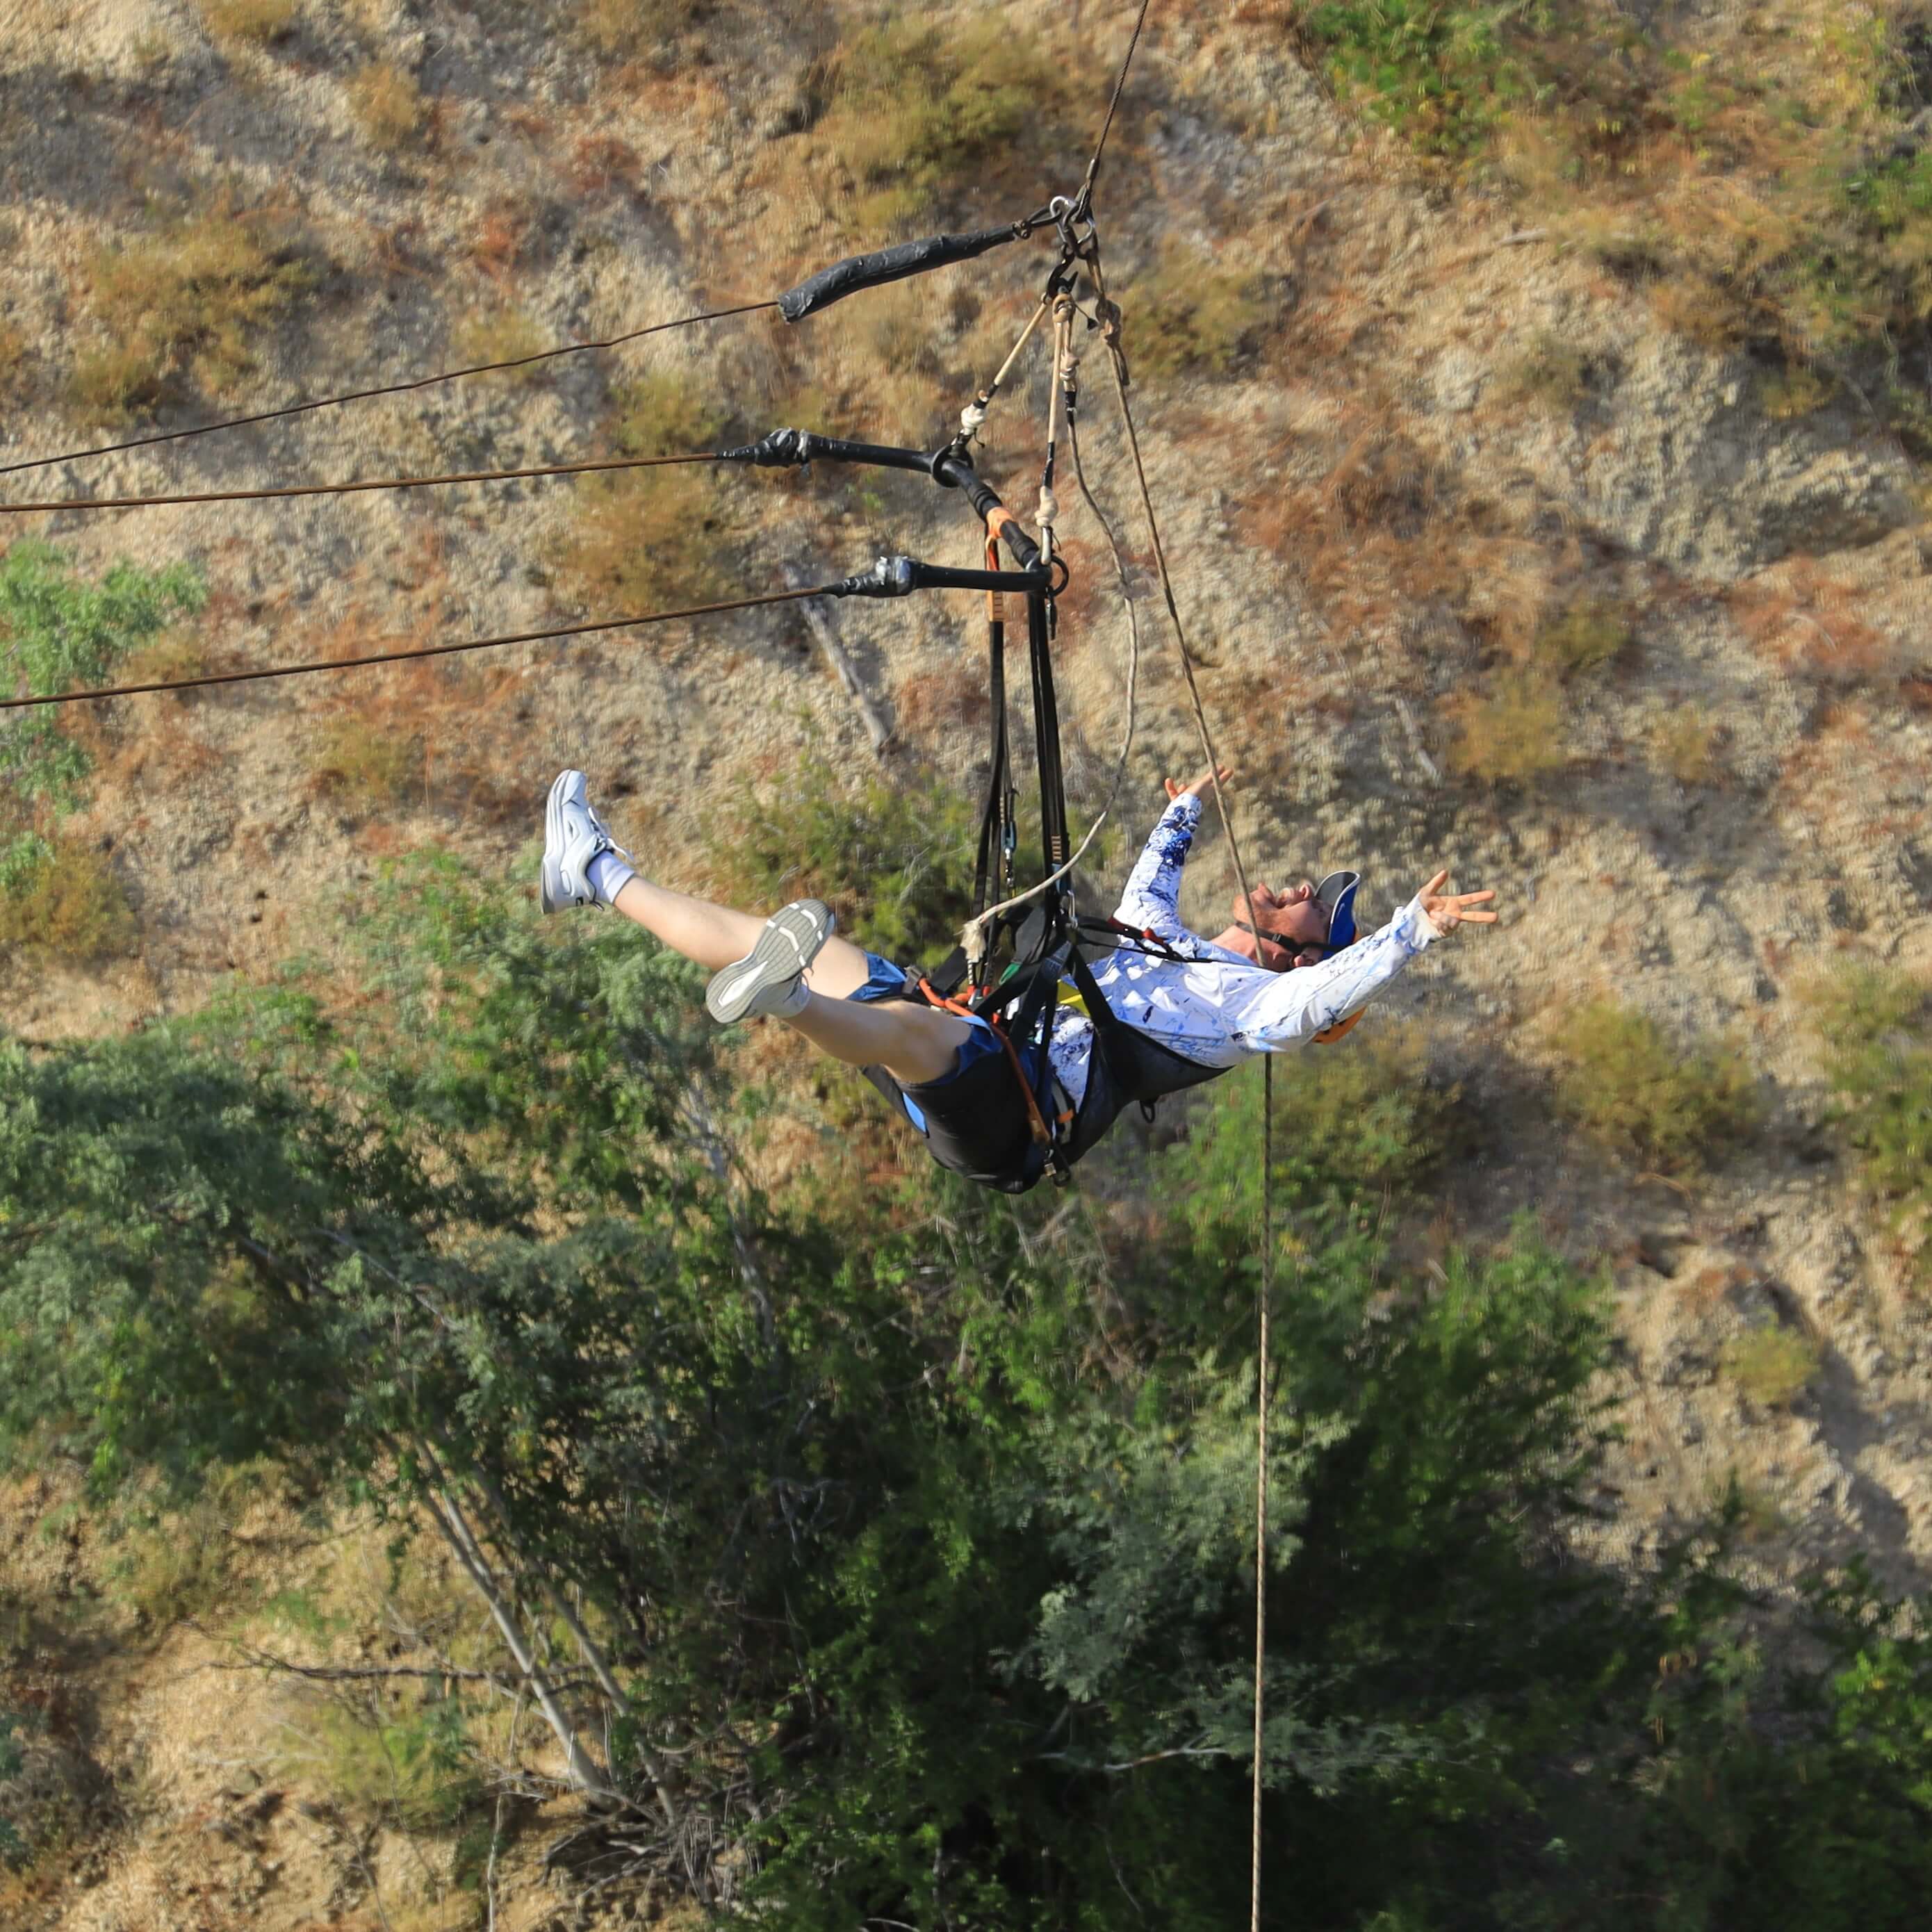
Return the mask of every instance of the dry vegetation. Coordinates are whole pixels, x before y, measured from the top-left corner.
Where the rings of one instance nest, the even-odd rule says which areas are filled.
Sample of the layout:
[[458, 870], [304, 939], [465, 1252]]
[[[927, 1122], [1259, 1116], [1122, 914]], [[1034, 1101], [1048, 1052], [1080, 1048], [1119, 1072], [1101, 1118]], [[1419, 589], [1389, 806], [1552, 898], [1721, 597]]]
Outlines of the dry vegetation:
[[422, 146], [434, 127], [433, 110], [414, 74], [392, 62], [370, 62], [348, 84], [349, 110], [366, 143], [381, 154], [395, 155]]
[[98, 248], [86, 266], [80, 292], [86, 342], [76, 358], [70, 386], [74, 404], [92, 421], [112, 424], [153, 409], [184, 382], [214, 398], [228, 394], [256, 368], [260, 338], [314, 283], [316, 274], [272, 211], [242, 209], [224, 199], [206, 211], [170, 220], [147, 236]]
[[18, 946], [43, 961], [93, 967], [135, 954], [140, 944], [138, 923], [118, 876], [105, 854], [66, 837], [38, 841], [33, 856], [11, 869], [0, 885], [0, 946]]
[[211, 38], [218, 41], [264, 47], [284, 38], [293, 32], [299, 16], [301, 0], [201, 0], [201, 13]]

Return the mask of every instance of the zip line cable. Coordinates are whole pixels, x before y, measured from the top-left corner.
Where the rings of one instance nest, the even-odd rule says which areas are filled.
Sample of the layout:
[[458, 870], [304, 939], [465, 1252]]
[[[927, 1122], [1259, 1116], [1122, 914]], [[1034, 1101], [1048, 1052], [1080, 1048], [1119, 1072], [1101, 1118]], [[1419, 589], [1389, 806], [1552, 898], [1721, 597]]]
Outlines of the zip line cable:
[[112, 498], [57, 499], [0, 503], [0, 517], [35, 513], [101, 511], [263, 500], [458, 485], [627, 470], [720, 460], [721, 452], [709, 452], [653, 457], [605, 459], [480, 472], [418, 476], [250, 489]]
[[280, 420], [342, 404], [414, 392], [477, 375], [513, 370], [569, 356], [608, 350], [662, 332], [778, 308], [776, 298], [740, 304], [646, 326], [604, 338], [564, 344], [523, 356], [318, 398], [183, 429], [155, 433], [105, 446], [0, 464], [0, 476], [190, 439], [230, 429]]
[[304, 662], [50, 695], [0, 699], [0, 712], [248, 682], [475, 652], [494, 648], [638, 628], [680, 620], [742, 610], [840, 593], [840, 585], [818, 585], [696, 606], [424, 646], [414, 646], [344, 658]]
[[1151, 5], [1151, 0], [1142, 0], [1108, 107], [1077, 203], [1082, 206], [1090, 202], [1101, 160]]

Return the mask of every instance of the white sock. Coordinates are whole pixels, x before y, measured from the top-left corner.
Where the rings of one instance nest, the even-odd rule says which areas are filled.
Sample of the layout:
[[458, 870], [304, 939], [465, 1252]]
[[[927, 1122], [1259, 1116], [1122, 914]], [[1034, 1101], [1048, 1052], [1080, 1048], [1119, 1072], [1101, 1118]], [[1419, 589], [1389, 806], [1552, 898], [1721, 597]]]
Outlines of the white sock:
[[776, 997], [773, 1004], [765, 1010], [768, 1016], [782, 1018], [793, 1018], [803, 1010], [810, 998], [810, 990], [801, 974], [785, 992]]
[[598, 903], [608, 908], [613, 906], [620, 892], [638, 874], [614, 848], [600, 853], [586, 867], [586, 880]]

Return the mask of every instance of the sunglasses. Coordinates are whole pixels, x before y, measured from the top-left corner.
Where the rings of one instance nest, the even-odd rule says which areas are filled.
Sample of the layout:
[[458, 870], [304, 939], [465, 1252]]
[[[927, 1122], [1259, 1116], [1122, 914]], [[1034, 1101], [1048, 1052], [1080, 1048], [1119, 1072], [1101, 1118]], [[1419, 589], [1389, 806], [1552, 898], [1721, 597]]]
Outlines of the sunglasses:
[[1306, 953], [1315, 953], [1325, 956], [1341, 949], [1325, 942], [1289, 940], [1271, 933], [1258, 933], [1254, 927], [1247, 922], [1238, 920], [1232, 922], [1235, 928], [1246, 933], [1257, 940], [1258, 944], [1264, 940], [1281, 951], [1298, 956]]

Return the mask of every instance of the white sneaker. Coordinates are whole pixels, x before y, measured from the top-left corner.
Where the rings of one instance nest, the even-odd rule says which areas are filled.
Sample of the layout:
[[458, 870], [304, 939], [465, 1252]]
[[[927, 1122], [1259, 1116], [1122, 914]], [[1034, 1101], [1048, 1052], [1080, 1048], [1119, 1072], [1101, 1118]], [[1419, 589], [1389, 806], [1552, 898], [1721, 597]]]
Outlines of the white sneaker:
[[784, 906], [767, 921], [749, 954], [722, 969], [711, 979], [706, 996], [706, 1009], [722, 1024], [754, 1016], [788, 1017], [802, 1010], [809, 994], [802, 976], [830, 937], [836, 923], [831, 909], [816, 900], [806, 900]]
[[589, 802], [586, 774], [574, 769], [560, 772], [550, 790], [546, 810], [546, 844], [542, 865], [539, 897], [542, 911], [549, 914], [572, 906], [598, 903], [587, 877], [591, 862], [603, 852], [615, 852], [628, 859], [611, 838], [608, 829]]

